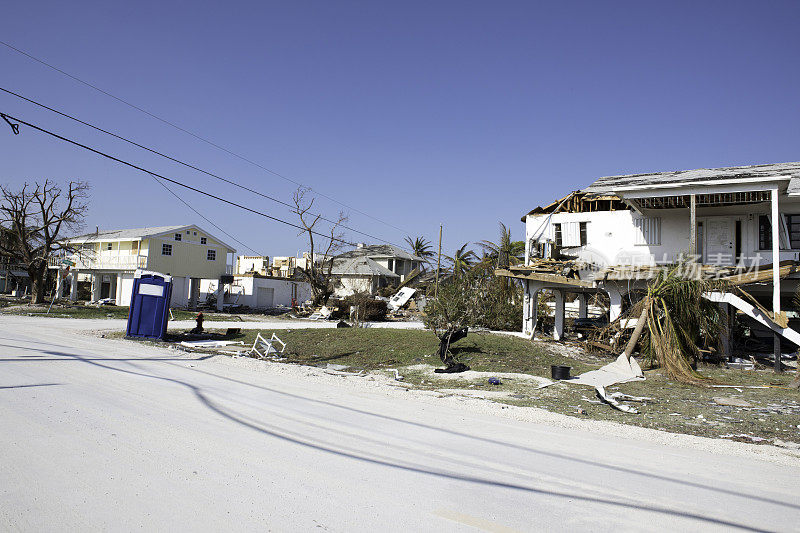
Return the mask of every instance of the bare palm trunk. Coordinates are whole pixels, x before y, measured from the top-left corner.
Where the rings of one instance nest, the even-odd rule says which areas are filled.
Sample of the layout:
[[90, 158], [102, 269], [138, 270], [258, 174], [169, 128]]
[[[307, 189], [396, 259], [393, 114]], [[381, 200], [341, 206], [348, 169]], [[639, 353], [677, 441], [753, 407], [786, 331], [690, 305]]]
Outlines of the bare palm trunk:
[[648, 318], [649, 306], [649, 302], [645, 300], [643, 308], [633, 333], [625, 348], [624, 354], [627, 360], [630, 360], [636, 345], [641, 335]]

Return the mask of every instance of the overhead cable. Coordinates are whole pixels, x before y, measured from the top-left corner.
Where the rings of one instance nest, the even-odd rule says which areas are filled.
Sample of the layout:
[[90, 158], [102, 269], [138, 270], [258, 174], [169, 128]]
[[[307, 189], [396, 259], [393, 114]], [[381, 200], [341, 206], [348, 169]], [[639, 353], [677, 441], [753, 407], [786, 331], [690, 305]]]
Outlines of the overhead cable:
[[110, 93], [94, 85], [32, 55], [0, 39], [1, 44], [41, 64], [62, 74], [111, 98], [143, 113], [157, 120], [218, 149], [226, 153], [296, 185], [308, 188], [320, 196], [325, 198], [348, 209], [402, 232], [409, 233], [404, 230], [390, 223], [357, 209], [303, 184], [293, 179], [268, 168], [212, 141], [180, 126]]
[[[218, 175], [163, 153], [159, 151], [136, 142], [118, 134], [107, 130], [61, 111], [41, 103], [5, 88], [0, 87], [0, 91], [7, 93], [28, 102], [108, 135], [154, 154], [232, 185], [275, 202], [292, 209], [297, 207], [282, 200], [268, 195], [240, 184], [230, 179]], [[357, 233], [375, 240], [396, 246], [396, 244], [340, 223], [341, 228]], [[337, 222], [325, 217], [320, 214], [320, 219], [331, 224], [336, 224]]]
[[251, 208], [205, 191], [179, 181], [146, 169], [142, 167], [106, 153], [33, 124], [8, 114], [0, 112], [0, 116], [7, 118], [63, 141], [79, 147], [111, 160], [151, 175], [184, 188], [252, 213], [298, 229], [304, 232], [309, 230], [312, 234], [351, 246], [357, 246], [356, 243], [349, 242], [331, 235], [326, 235], [321, 233]]

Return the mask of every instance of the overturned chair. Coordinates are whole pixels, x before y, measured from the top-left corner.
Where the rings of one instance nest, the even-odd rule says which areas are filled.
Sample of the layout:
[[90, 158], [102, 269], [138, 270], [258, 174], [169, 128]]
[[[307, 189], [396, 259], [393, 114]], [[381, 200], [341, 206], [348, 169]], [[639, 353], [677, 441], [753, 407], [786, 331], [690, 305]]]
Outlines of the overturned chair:
[[[282, 341], [273, 333], [270, 339], [265, 339], [259, 331], [255, 339], [252, 347], [245, 355], [258, 357], [263, 359], [268, 357], [273, 354], [278, 355], [284, 352], [286, 344]], [[280, 346], [280, 351], [275, 347], [278, 343]]]

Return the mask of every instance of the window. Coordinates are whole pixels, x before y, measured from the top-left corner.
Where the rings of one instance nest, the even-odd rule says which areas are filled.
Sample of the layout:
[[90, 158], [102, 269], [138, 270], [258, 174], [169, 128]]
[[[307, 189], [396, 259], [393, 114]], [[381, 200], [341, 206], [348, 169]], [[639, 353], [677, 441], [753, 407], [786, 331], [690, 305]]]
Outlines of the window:
[[634, 237], [634, 245], [644, 245], [657, 246], [661, 244], [661, 217], [642, 217], [633, 219], [633, 224], [636, 229]]
[[392, 259], [388, 259], [388, 270], [393, 271], [394, 271], [394, 260]]
[[787, 230], [789, 234], [790, 244], [791, 249], [800, 249], [800, 215], [785, 215]]
[[175, 236], [174, 235], [176, 241], [181, 241], [182, 239], [182, 235], [180, 233], [176, 233]]
[[588, 238], [587, 237], [588, 222], [579, 222], [580, 245], [583, 246], [587, 245]]
[[759, 218], [758, 232], [759, 244], [759, 250], [771, 250], [772, 246], [772, 239], [770, 218], [766, 215], [760, 215]]
[[113, 249], [113, 243], [109, 243], [111, 242], [107, 243], [107, 250], [109, 250], [109, 251]]
[[210, 249], [207, 252], [207, 260], [211, 261], [215, 261], [216, 259], [216, 250]]
[[162, 243], [162, 255], [169, 256], [173, 255], [172, 254], [172, 246], [173, 245], [164, 243], [163, 245]]
[[[196, 236], [197, 234], [197, 233], [195, 230], [193, 233], [193, 236]], [[188, 235], [188, 230], [187, 233]]]
[[190, 230], [187, 230], [186, 233], [188, 236], [190, 234]]
[[139, 249], [139, 241], [133, 241], [131, 245], [131, 247], [132, 251], [137, 252]]
[[207, 241], [206, 237], [201, 237], [200, 240], [200, 244], [206, 245]]
[[584, 222], [564, 222], [554, 224], [554, 240], [557, 246], [568, 247], [576, 247], [584, 244], [586, 227], [588, 223]]

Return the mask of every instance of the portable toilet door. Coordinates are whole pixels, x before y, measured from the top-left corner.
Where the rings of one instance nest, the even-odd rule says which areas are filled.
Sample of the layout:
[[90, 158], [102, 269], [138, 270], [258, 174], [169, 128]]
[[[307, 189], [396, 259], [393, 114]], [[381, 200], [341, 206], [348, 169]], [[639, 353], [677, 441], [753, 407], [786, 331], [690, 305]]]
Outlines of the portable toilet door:
[[134, 281], [129, 312], [126, 335], [130, 337], [163, 338], [166, 334], [172, 290], [172, 276], [150, 271], [137, 270], [134, 275]]

